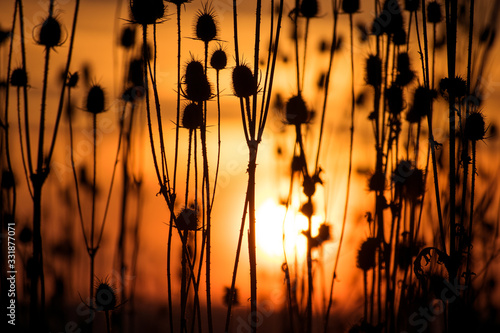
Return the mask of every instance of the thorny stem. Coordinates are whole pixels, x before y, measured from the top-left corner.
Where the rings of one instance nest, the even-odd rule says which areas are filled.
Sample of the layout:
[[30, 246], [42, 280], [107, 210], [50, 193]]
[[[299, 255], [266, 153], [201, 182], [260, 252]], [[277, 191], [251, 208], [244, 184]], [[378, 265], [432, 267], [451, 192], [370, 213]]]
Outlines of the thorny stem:
[[[471, 256], [473, 231], [474, 209], [474, 200], [475, 180], [477, 171], [476, 168], [476, 141], [472, 141], [472, 158], [471, 181], [471, 189], [470, 208], [469, 219], [468, 238], [468, 242], [469, 242], [467, 251], [466, 272], [466, 280], [467, 290], [466, 294], [468, 299], [470, 294], [471, 272], [470, 273]], [[465, 300], [468, 302], [471, 300], [467, 299]]]

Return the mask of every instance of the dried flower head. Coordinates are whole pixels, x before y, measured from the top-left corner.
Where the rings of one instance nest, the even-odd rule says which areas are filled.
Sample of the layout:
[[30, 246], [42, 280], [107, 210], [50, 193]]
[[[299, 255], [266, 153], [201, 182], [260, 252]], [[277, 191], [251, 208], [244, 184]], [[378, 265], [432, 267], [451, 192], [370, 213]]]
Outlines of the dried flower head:
[[184, 84], [186, 85], [185, 96], [189, 100], [197, 102], [201, 102], [209, 100], [212, 96], [211, 86], [204, 71], [203, 65], [200, 61], [192, 60], [187, 64], [184, 79]]
[[26, 71], [22, 68], [17, 68], [12, 71], [10, 79], [10, 83], [12, 86], [21, 87], [27, 86], [27, 84], [28, 80]]
[[343, 12], [348, 14], [352, 14], [356, 13], [359, 9], [360, 6], [359, 1], [360, 0], [343, 0], [342, 3], [342, 8]]
[[309, 218], [310, 217], [313, 215], [314, 211], [314, 207], [312, 203], [313, 202], [308, 201], [301, 206], [300, 211], [302, 214]]
[[440, 23], [443, 19], [442, 11], [441, 8], [440, 4], [435, 1], [431, 1], [427, 6], [427, 18], [429, 23], [433, 23], [435, 24]]
[[400, 114], [403, 109], [403, 92], [401, 88], [397, 85], [393, 84], [389, 88], [385, 90], [385, 95], [388, 107], [390, 113], [395, 116], [399, 114]]
[[246, 64], [241, 64], [234, 67], [232, 74], [232, 82], [234, 94], [238, 97], [242, 98], [246, 98], [251, 96], [257, 93], [257, 88], [254, 76], [251, 70]]
[[399, 29], [392, 35], [392, 41], [395, 46], [401, 46], [405, 45], [407, 41], [407, 37], [406, 32], [403, 28]]
[[319, 9], [318, 1], [316, 0], [302, 0], [299, 7], [299, 13], [304, 17], [309, 18], [313, 18], [317, 16]]
[[188, 129], [193, 130], [199, 128], [203, 125], [203, 110], [201, 104], [193, 103], [188, 103], [184, 108], [182, 120], [182, 127]]
[[117, 303], [117, 296], [115, 288], [110, 285], [107, 281], [101, 281], [98, 285], [95, 292], [95, 303], [97, 310], [104, 311], [112, 311], [116, 309]]
[[105, 111], [105, 95], [103, 90], [101, 86], [96, 84], [92, 85], [88, 93], [86, 103], [86, 111], [91, 112], [89, 113], [97, 114], [101, 113]]
[[371, 86], [375, 87], [381, 84], [382, 80], [382, 64], [381, 59], [377, 56], [375, 55], [371, 55], [367, 58], [366, 63], [366, 83]]
[[207, 3], [203, 5], [203, 9], [198, 11], [195, 26], [195, 32], [196, 38], [206, 43], [207, 43], [213, 40], [217, 37], [218, 31], [217, 23], [216, 23], [214, 10], [211, 5], [208, 1]]
[[72, 88], [76, 87], [77, 84], [79, 80], [79, 76], [78, 72], [73, 72], [75, 73], [69, 73], [66, 85], [67, 87]]
[[468, 141], [473, 141], [484, 140], [486, 132], [486, 127], [483, 114], [480, 112], [472, 112], [467, 118], [465, 124], [464, 135]]
[[437, 92], [435, 90], [431, 90], [423, 86], [419, 86], [414, 93], [413, 104], [410, 108], [405, 119], [411, 123], [418, 123], [421, 119], [430, 114], [433, 101], [437, 96]]
[[371, 191], [380, 192], [382, 192], [385, 190], [386, 183], [385, 174], [381, 171], [380, 171], [373, 173], [370, 178], [368, 183], [370, 192]]
[[398, 164], [392, 176], [392, 181], [395, 187], [396, 191], [396, 195], [401, 195], [402, 197], [415, 202], [424, 194], [425, 190], [424, 175], [422, 170], [417, 168], [413, 166], [411, 162], [406, 160], [401, 160]]
[[456, 78], [450, 79], [446, 77], [440, 80], [439, 86], [441, 94], [447, 99], [452, 95], [457, 98], [465, 97], [467, 92], [466, 81], [459, 76], [454, 77]]
[[211, 67], [217, 70], [221, 70], [225, 68], [227, 64], [227, 56], [224, 50], [220, 47], [213, 52], [211, 57], [210, 62]]
[[405, 10], [410, 12], [414, 12], [418, 10], [421, 1], [419, 0], [405, 0]]
[[62, 30], [61, 25], [57, 19], [49, 15], [42, 24], [38, 28], [38, 34], [36, 42], [40, 45], [47, 47], [51, 47], [60, 46], [62, 43]]
[[130, 6], [131, 14], [134, 23], [143, 25], [147, 25], [157, 23], [164, 17], [166, 8], [164, 4], [163, 0], [130, 0]]
[[307, 122], [309, 118], [309, 112], [307, 108], [306, 104], [301, 95], [297, 95], [292, 97], [287, 101], [286, 106], [286, 123], [293, 125], [299, 125], [303, 124]]
[[357, 267], [366, 272], [376, 266], [376, 252], [379, 245], [379, 241], [375, 238], [371, 237], [362, 243], [361, 247], [358, 251], [357, 260]]
[[192, 231], [197, 230], [198, 219], [196, 210], [185, 208], [179, 214], [175, 219], [176, 226], [179, 230], [188, 231]]
[[397, 59], [397, 69], [398, 73], [396, 77], [396, 82], [399, 86], [403, 87], [408, 85], [408, 84], [412, 82], [415, 76], [414, 72], [411, 69], [409, 56], [407, 52], [402, 52], [398, 54]]
[[126, 49], [128, 49], [132, 48], [135, 44], [135, 38], [136, 34], [135, 32], [135, 28], [133, 27], [128, 26], [123, 29], [122, 32], [120, 40], [120, 45]]

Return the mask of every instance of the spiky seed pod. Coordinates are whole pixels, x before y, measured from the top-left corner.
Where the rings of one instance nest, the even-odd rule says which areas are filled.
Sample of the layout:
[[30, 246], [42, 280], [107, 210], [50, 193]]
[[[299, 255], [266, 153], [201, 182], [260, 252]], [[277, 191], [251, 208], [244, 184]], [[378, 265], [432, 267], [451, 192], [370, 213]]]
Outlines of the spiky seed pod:
[[383, 192], [385, 189], [386, 181], [385, 176], [383, 172], [376, 172], [370, 177], [369, 182], [369, 190], [372, 191], [379, 192]]
[[105, 95], [103, 90], [101, 86], [96, 84], [90, 88], [90, 89], [87, 96], [86, 105], [86, 111], [91, 112], [89, 113], [97, 114], [101, 113], [105, 111]]
[[304, 179], [302, 186], [303, 186], [303, 191], [306, 196], [310, 197], [314, 195], [315, 191], [315, 183], [313, 179], [311, 177], [307, 176]]
[[176, 218], [175, 220], [176, 226], [179, 230], [188, 231], [193, 231], [197, 230], [197, 226], [198, 220], [197, 213], [194, 209], [184, 208], [179, 214]]
[[421, 0], [405, 0], [405, 10], [410, 12], [414, 12], [418, 10], [420, 5]]
[[308, 18], [313, 18], [317, 16], [319, 10], [318, 1], [316, 0], [302, 0], [301, 5], [300, 3], [299, 11], [302, 16]]
[[423, 86], [419, 86], [416, 90], [414, 94], [413, 104], [409, 110], [407, 114], [406, 120], [412, 123], [418, 123], [421, 119], [430, 114], [432, 102], [437, 96], [436, 90], [431, 90]]
[[122, 31], [122, 32], [120, 40], [120, 45], [126, 49], [128, 49], [132, 48], [135, 44], [135, 38], [136, 34], [135, 33], [135, 29], [132, 27], [125, 27]]
[[253, 74], [250, 68], [246, 65], [238, 65], [234, 67], [232, 74], [232, 82], [234, 94], [238, 97], [242, 98], [246, 98], [251, 96], [257, 93], [257, 87], [255, 83], [255, 79]]
[[374, 19], [372, 26], [372, 34], [379, 36], [382, 34], [390, 35], [396, 33], [398, 30], [403, 29], [403, 18], [401, 13], [401, 9], [398, 2], [394, 0], [386, 0], [383, 5], [383, 8], [379, 16]]
[[361, 247], [358, 251], [357, 258], [357, 267], [366, 272], [376, 266], [376, 253], [379, 246], [379, 241], [375, 238], [371, 237], [362, 243]]
[[211, 57], [210, 62], [211, 67], [217, 70], [221, 70], [225, 68], [227, 64], [227, 57], [225, 51], [221, 49], [223, 48], [219, 48], [213, 52]]
[[385, 90], [385, 94], [389, 111], [392, 115], [396, 116], [402, 112], [403, 108], [403, 93], [402, 89], [398, 86], [393, 84], [392, 86]]
[[101, 282], [96, 288], [95, 297], [95, 303], [98, 310], [105, 311], [113, 311], [116, 307], [117, 303], [117, 299], [116, 290], [109, 283], [105, 282]]
[[427, 6], [427, 19], [429, 23], [433, 23], [435, 24], [440, 23], [443, 19], [442, 11], [441, 8], [440, 4], [435, 1], [431, 1]]
[[53, 47], [61, 45], [62, 35], [61, 25], [55, 17], [49, 16], [42, 24], [38, 32], [38, 38], [37, 43], [46, 47]]
[[392, 176], [392, 180], [394, 184], [396, 191], [396, 195], [401, 195], [402, 197], [414, 202], [415, 202], [423, 195], [425, 191], [425, 187], [423, 171], [413, 166], [410, 161], [403, 160], [398, 163]]
[[486, 132], [486, 127], [483, 115], [479, 112], [472, 112], [467, 118], [465, 124], [464, 134], [466, 139], [470, 141], [475, 141], [484, 140]]
[[131, 0], [130, 6], [133, 22], [139, 24], [143, 25], [147, 25], [156, 23], [161, 20], [164, 16], [165, 12], [165, 6], [162, 0]]
[[199, 11], [198, 10], [195, 27], [195, 32], [196, 38], [207, 43], [215, 39], [218, 33], [218, 29], [213, 8], [208, 3], [203, 6], [203, 10]]
[[28, 79], [26, 71], [22, 68], [17, 68], [12, 71], [10, 79], [10, 83], [12, 86], [21, 87], [27, 86]]
[[297, 95], [292, 97], [287, 101], [286, 106], [286, 123], [293, 125], [299, 125], [303, 124], [307, 122], [309, 117], [309, 112], [307, 108], [306, 104], [301, 95]]
[[352, 14], [356, 13], [359, 9], [360, 3], [359, 5], [359, 0], [343, 0], [342, 3], [342, 8], [343, 12], [348, 14]]
[[76, 87], [77, 84], [79, 80], [79, 76], [78, 72], [73, 72], [75, 73], [70, 73], [66, 84], [67, 87], [72, 88]]
[[402, 52], [398, 54], [397, 59], [397, 69], [398, 73], [396, 78], [396, 82], [399, 86], [403, 87], [409, 85], [407, 84], [411, 83], [415, 76], [414, 72], [411, 69], [409, 56], [407, 52]]
[[455, 97], [461, 99], [459, 98], [465, 97], [467, 90], [466, 85], [466, 81], [458, 76], [452, 79], [446, 78], [441, 79], [439, 85], [440, 91], [444, 98], [448, 98], [451, 94]]
[[377, 56], [375, 55], [371, 55], [367, 58], [366, 63], [366, 83], [371, 86], [375, 87], [381, 84], [382, 80], [382, 63], [381, 59]]
[[207, 77], [204, 72], [204, 68], [201, 62], [195, 60], [191, 60], [186, 67], [185, 80], [184, 82], [186, 86], [186, 98], [192, 101], [201, 102], [209, 100], [212, 96], [211, 87]]
[[393, 34], [392, 39], [392, 41], [395, 46], [402, 46], [406, 44], [407, 38], [406, 31], [403, 29], [399, 29]]
[[318, 235], [317, 237], [323, 241], [327, 241], [331, 239], [331, 227], [330, 225], [326, 223], [322, 223], [319, 228]]
[[203, 110], [201, 104], [191, 103], [186, 105], [183, 112], [182, 123], [182, 127], [188, 129], [193, 130], [199, 128], [203, 125]]
[[310, 216], [311, 218], [314, 212], [314, 207], [312, 203], [308, 201], [301, 206], [300, 211], [302, 214], [309, 218]]

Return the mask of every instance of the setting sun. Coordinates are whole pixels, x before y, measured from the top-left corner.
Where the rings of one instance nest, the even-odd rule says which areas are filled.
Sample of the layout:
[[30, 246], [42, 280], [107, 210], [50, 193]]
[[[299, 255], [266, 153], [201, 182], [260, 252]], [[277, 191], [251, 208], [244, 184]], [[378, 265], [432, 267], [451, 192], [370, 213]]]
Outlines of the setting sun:
[[[307, 230], [307, 218], [303, 215], [299, 213], [295, 214], [293, 209], [289, 209], [283, 228], [283, 223], [286, 212], [285, 206], [277, 204], [274, 199], [268, 199], [257, 209], [256, 216], [256, 240], [258, 250], [270, 260], [282, 262], [284, 257], [283, 252], [283, 229], [285, 232], [285, 246], [288, 256], [293, 255], [296, 250], [297, 256], [299, 260], [304, 259], [306, 252], [306, 238], [302, 235], [302, 231]], [[312, 228], [314, 237], [318, 228], [322, 221], [322, 217], [314, 215], [312, 219], [313, 224]]]

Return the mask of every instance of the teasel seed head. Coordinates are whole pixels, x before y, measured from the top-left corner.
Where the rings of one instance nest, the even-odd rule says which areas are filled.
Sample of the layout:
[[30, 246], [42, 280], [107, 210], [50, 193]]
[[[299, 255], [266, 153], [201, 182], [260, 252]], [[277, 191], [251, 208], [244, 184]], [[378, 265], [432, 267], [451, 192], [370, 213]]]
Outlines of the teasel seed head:
[[224, 50], [220, 47], [219, 48], [215, 50], [212, 54], [210, 61], [210, 66], [218, 71], [221, 70], [225, 68], [227, 64], [227, 56]]
[[299, 8], [300, 15], [307, 18], [313, 18], [317, 16], [318, 14], [319, 9], [318, 2], [317, 0], [302, 0], [302, 1]]
[[193, 231], [197, 230], [198, 225], [197, 227], [198, 221], [197, 213], [194, 209], [184, 208], [178, 215], [175, 220], [176, 226], [179, 230], [188, 231]]
[[147, 25], [157, 23], [159, 23], [165, 14], [166, 7], [164, 4], [163, 0], [130, 0], [130, 5], [131, 15], [133, 19], [133, 22], [142, 25]]
[[95, 294], [95, 303], [97, 310], [104, 311], [112, 311], [116, 309], [117, 303], [117, 296], [115, 288], [110, 285], [107, 281], [104, 281], [99, 283], [96, 289]]
[[307, 122], [309, 118], [309, 112], [305, 102], [301, 95], [297, 95], [292, 97], [287, 101], [286, 106], [286, 123], [293, 125], [299, 125], [303, 124]]
[[437, 96], [436, 90], [431, 90], [423, 86], [419, 86], [414, 93], [413, 104], [410, 108], [405, 119], [411, 123], [418, 123], [421, 119], [430, 114], [433, 101]]
[[105, 95], [103, 90], [101, 86], [96, 84], [92, 85], [88, 93], [86, 103], [86, 111], [91, 112], [89, 113], [97, 114], [101, 113], [105, 111]]
[[372, 191], [378, 192], [382, 192], [385, 190], [386, 184], [386, 180], [385, 175], [383, 172], [379, 171], [372, 174], [369, 180], [369, 190]]
[[218, 30], [217, 24], [215, 18], [215, 14], [213, 9], [208, 2], [204, 5], [202, 10], [198, 11], [195, 26], [195, 32], [196, 38], [207, 43], [217, 38]]
[[396, 78], [396, 82], [399, 86], [403, 87], [408, 85], [408, 84], [412, 82], [415, 76], [414, 72], [411, 69], [409, 56], [407, 52], [402, 52], [398, 54], [397, 59], [397, 69], [398, 73]]
[[78, 72], [73, 72], [75, 73], [69, 73], [69, 74], [66, 85], [67, 87], [72, 88], [76, 87], [77, 84], [79, 80], [79, 76]]
[[307, 176], [304, 179], [302, 186], [303, 186], [303, 191], [306, 196], [311, 197], [314, 195], [315, 191], [315, 183], [313, 179], [311, 177]]
[[359, 1], [360, 0], [343, 0], [342, 3], [342, 8], [343, 12], [348, 14], [352, 14], [356, 13], [359, 9], [360, 6]]
[[120, 45], [126, 49], [128, 49], [132, 48], [135, 44], [135, 36], [136, 36], [135, 32], [135, 28], [131, 27], [125, 27], [122, 31], [121, 37], [120, 40]]
[[392, 177], [392, 181], [395, 187], [396, 191], [396, 195], [400, 195], [404, 198], [411, 201], [416, 202], [420, 198], [421, 198], [425, 191], [424, 175], [422, 170], [417, 168], [413, 166], [411, 162], [406, 160], [402, 160], [397, 164], [396, 168], [393, 173]]
[[376, 266], [376, 253], [379, 246], [379, 241], [375, 238], [371, 237], [362, 243], [361, 247], [358, 251], [356, 263], [358, 268], [366, 272]]
[[435, 24], [440, 23], [443, 19], [442, 10], [440, 4], [435, 1], [431, 1], [427, 6], [427, 19], [429, 23], [433, 23]]
[[472, 112], [467, 118], [465, 124], [464, 134], [466, 139], [473, 142], [485, 139], [486, 127], [483, 114], [480, 112]]
[[371, 86], [375, 87], [381, 84], [382, 80], [382, 63], [381, 59], [377, 56], [375, 55], [371, 55], [367, 58], [366, 63], [366, 83]]
[[385, 94], [389, 111], [392, 115], [396, 116], [400, 114], [403, 109], [404, 102], [403, 101], [403, 92], [401, 88], [397, 85], [393, 84], [389, 88], [385, 90]]
[[185, 78], [184, 82], [186, 86], [185, 95], [186, 98], [192, 101], [199, 102], [207, 101], [212, 97], [211, 86], [204, 72], [203, 64], [199, 61], [195, 60], [192, 60], [187, 64], [186, 69]]
[[51, 16], [48, 16], [43, 23], [39, 27], [38, 34], [36, 42], [40, 45], [47, 47], [51, 47], [60, 46], [62, 43], [62, 30], [61, 25], [57, 19]]
[[410, 12], [414, 12], [418, 10], [420, 5], [421, 0], [405, 0], [405, 10]]
[[187, 129], [194, 130], [200, 128], [203, 124], [203, 110], [201, 104], [189, 103], [184, 108], [182, 120], [182, 127]]
[[256, 94], [257, 92], [257, 87], [255, 83], [255, 79], [253, 74], [251, 70], [247, 65], [243, 64], [244, 65], [238, 65], [234, 67], [232, 74], [232, 82], [234, 94], [238, 97], [242, 98], [246, 98]]
[[27, 86], [28, 79], [26, 71], [22, 68], [17, 68], [12, 71], [10, 79], [10, 83], [12, 86], [21, 87]]
[[392, 37], [392, 41], [395, 46], [403, 46], [405, 45], [407, 41], [407, 37], [406, 32], [402, 27], [401, 29], [399, 29], [394, 33]]
[[452, 79], [446, 78], [441, 79], [439, 84], [439, 88], [441, 93], [443, 97], [448, 98], [451, 94], [456, 98], [460, 99], [466, 96], [467, 92], [467, 85], [465, 80], [459, 76]]
[[312, 217], [312, 216], [314, 212], [314, 207], [312, 203], [308, 201], [301, 206], [300, 211], [303, 214], [307, 217]]

